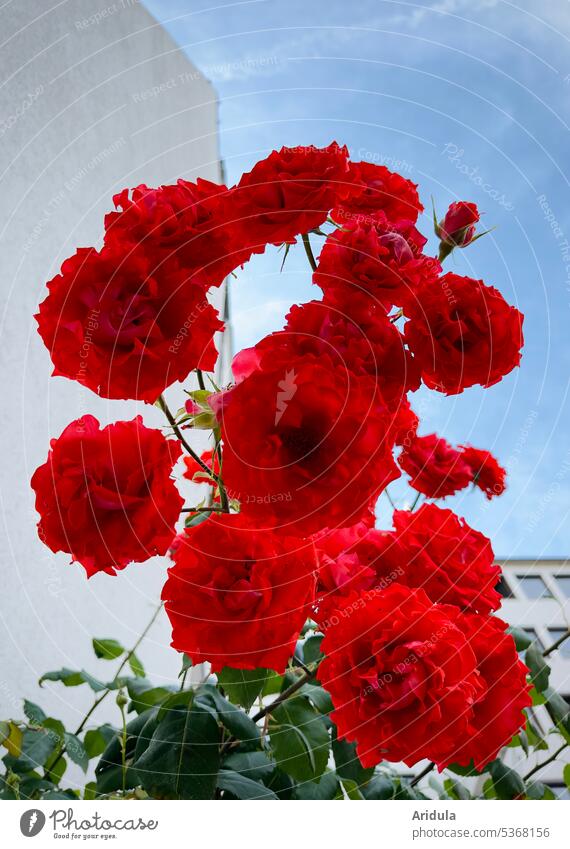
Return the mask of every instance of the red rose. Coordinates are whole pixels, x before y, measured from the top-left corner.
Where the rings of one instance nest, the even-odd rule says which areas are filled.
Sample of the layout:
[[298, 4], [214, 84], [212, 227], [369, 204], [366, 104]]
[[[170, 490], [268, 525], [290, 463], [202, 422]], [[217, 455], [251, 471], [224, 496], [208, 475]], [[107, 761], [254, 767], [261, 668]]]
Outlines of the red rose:
[[211, 661], [213, 672], [227, 666], [244, 669], [269, 668], [282, 673], [293, 651], [313, 598], [315, 579], [315, 560], [312, 545], [297, 540], [259, 531], [247, 524], [243, 516], [226, 514], [212, 517], [194, 528], [189, 528], [173, 555], [174, 563], [161, 595], [173, 629], [172, 646], [191, 657], [194, 663]]
[[363, 161], [356, 163], [350, 163], [350, 178], [355, 186], [348, 199], [333, 209], [332, 217], [343, 227], [351, 220], [375, 216], [378, 212], [382, 212], [393, 221], [408, 220], [415, 223], [423, 207], [419, 199], [416, 185], [399, 174], [391, 171], [384, 166]]
[[404, 574], [400, 582], [412, 587], [421, 587], [433, 603], [453, 604], [468, 612], [489, 613], [498, 609], [501, 603], [501, 597], [496, 588], [501, 572], [500, 567], [495, 564], [493, 551], [489, 539], [469, 526], [466, 521], [447, 509], [442, 509], [434, 504], [424, 504], [415, 512], [395, 510], [393, 520], [395, 529], [392, 536], [393, 546], [385, 547], [383, 572], [387, 573], [398, 565], [403, 565]]
[[402, 451], [398, 459], [399, 466], [411, 477], [410, 484], [413, 488], [431, 498], [444, 498], [466, 487], [472, 480], [472, 473], [461, 453], [435, 434], [430, 434], [426, 436], [416, 436]]
[[476, 384], [488, 387], [498, 382], [520, 363], [523, 340], [523, 316], [517, 309], [509, 305], [497, 290], [473, 279], [448, 273], [437, 282], [423, 285], [417, 292], [404, 333], [410, 348], [419, 361], [423, 379], [427, 386], [450, 395], [460, 393], [466, 388]]
[[528, 669], [519, 659], [512, 636], [506, 633], [507, 624], [498, 618], [473, 615], [462, 615], [458, 623], [476, 657], [479, 675], [485, 686], [485, 692], [474, 704], [469, 734], [454, 741], [454, 749], [449, 755], [452, 762], [467, 766], [473, 760], [475, 767], [481, 771], [486, 765], [497, 757], [501, 748], [509, 743], [527, 722], [523, 710], [532, 704], [529, 692], [531, 688], [526, 679]]
[[313, 277], [314, 282], [327, 294], [334, 292], [337, 300], [339, 290], [349, 311], [352, 298], [359, 293], [367, 294], [371, 300], [389, 311], [392, 306], [404, 306], [414, 299], [416, 290], [424, 281], [436, 279], [441, 270], [439, 262], [433, 258], [422, 255], [421, 248], [425, 241], [407, 221], [395, 226], [383, 216], [374, 222], [348, 223], [345, 230], [337, 230], [328, 237], [319, 257], [317, 269]]
[[240, 501], [242, 512], [256, 519], [265, 527], [280, 527], [297, 535], [311, 534], [327, 526], [351, 524], [368, 508], [370, 500], [398, 475], [387, 436], [388, 424], [387, 413], [378, 396], [374, 382], [367, 378], [357, 378], [310, 355], [271, 367], [265, 363], [214, 402], [223, 437], [223, 477], [230, 497]]
[[202, 288], [186, 280], [185, 274], [175, 263], [154, 268], [145, 253], [135, 252], [123, 256], [110, 247], [99, 252], [83, 248], [63, 263], [61, 273], [48, 283], [49, 294], [40, 306], [37, 318], [39, 332], [51, 355], [55, 374], [76, 380], [103, 397], [144, 400], [152, 404], [167, 386], [186, 377], [195, 367], [213, 370], [217, 356], [212, 335], [223, 328], [216, 311], [208, 302]]
[[175, 535], [175, 525], [184, 502], [171, 479], [172, 469], [181, 452], [179, 444], [165, 439], [161, 432], [144, 426], [141, 417], [109, 425], [101, 430], [98, 421], [89, 414], [71, 423], [57, 439], [53, 439], [47, 461], [36, 470], [31, 482], [36, 494], [36, 509], [41, 517], [38, 526], [39, 536], [52, 551], [65, 551], [83, 565], [89, 577], [101, 570], [111, 575], [132, 561], [140, 562], [158, 554], [165, 554]]
[[357, 320], [346, 314], [342, 305], [326, 301], [314, 301], [291, 308], [284, 330], [267, 336], [251, 349], [245, 349], [234, 358], [232, 367], [237, 378], [241, 379], [256, 368], [281, 364], [286, 368], [292, 359], [312, 355], [322, 361], [329, 360], [333, 368], [343, 369], [357, 376], [368, 376], [374, 379], [387, 406], [391, 411], [400, 404], [406, 392], [417, 389], [420, 384], [419, 373], [411, 356], [403, 343], [402, 334], [383, 311], [375, 309], [370, 300], [366, 298], [367, 310], [363, 309]]
[[407, 399], [403, 399], [400, 404], [393, 419], [392, 426], [395, 444], [401, 446], [409, 446], [412, 440], [416, 438], [419, 425], [419, 418], [413, 411]]
[[462, 450], [462, 455], [464, 460], [470, 467], [472, 471], [474, 484], [480, 488], [486, 495], [487, 499], [491, 499], [495, 496], [501, 495], [506, 490], [506, 470], [500, 466], [496, 459], [490, 452], [474, 448], [471, 446], [460, 446]]
[[444, 218], [437, 227], [436, 232], [440, 239], [443, 246], [452, 248], [457, 247], [466, 247], [473, 239], [475, 235], [475, 226], [480, 220], [478, 209], [475, 203], [460, 201], [451, 204]]
[[117, 211], [105, 216], [105, 243], [116, 247], [124, 253], [140, 246], [153, 257], [155, 265], [174, 255], [191, 279], [206, 288], [220, 285], [227, 274], [250, 257], [250, 253], [244, 255], [227, 213], [228, 188], [200, 178], [194, 183], [179, 179], [176, 184], [153, 189], [142, 184], [131, 191], [125, 189], [113, 198]]
[[449, 752], [468, 736], [472, 704], [483, 694], [484, 688], [477, 673], [475, 656], [459, 624], [460, 611], [450, 605], [432, 605], [423, 591], [394, 584], [381, 591], [366, 591], [360, 595], [354, 594], [329, 622], [321, 648], [325, 656], [316, 675], [330, 695], [335, 709], [331, 714], [340, 738], [356, 742], [357, 753], [362, 766], [371, 767], [382, 761], [404, 761], [409, 767], [426, 757], [444, 767], [449, 761]]
[[258, 162], [249, 173], [244, 174], [231, 194], [230, 205], [235, 222], [241, 224], [243, 245], [256, 250], [263, 250], [266, 244], [279, 244], [293, 241], [296, 236], [316, 228], [325, 221], [330, 210], [340, 197], [345, 197], [349, 189], [348, 180], [348, 150], [334, 142], [325, 148], [307, 147], [283, 148], [279, 151], [274, 151], [265, 159]]

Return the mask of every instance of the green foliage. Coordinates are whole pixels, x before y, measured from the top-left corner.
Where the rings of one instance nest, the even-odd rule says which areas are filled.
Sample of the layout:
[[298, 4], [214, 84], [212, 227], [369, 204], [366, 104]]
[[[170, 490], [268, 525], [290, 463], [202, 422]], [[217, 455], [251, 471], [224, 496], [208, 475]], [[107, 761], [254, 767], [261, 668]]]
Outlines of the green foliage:
[[[114, 676], [106, 683], [85, 670], [60, 669], [43, 674], [39, 684], [69, 687], [85, 685], [93, 692], [93, 708], [76, 730], [68, 730], [59, 719], [48, 716], [40, 705], [25, 699], [22, 719], [0, 719], [0, 739], [4, 771], [0, 773], [0, 798], [60, 800], [114, 798], [309, 800], [465, 800], [480, 794], [487, 799], [554, 799], [554, 792], [540, 780], [540, 767], [529, 771], [529, 780], [497, 758], [482, 773], [473, 766], [450, 765], [440, 777], [433, 774], [417, 783], [401, 777], [384, 764], [376, 768], [364, 768], [358, 759], [355, 744], [339, 739], [330, 717], [333, 703], [314, 675], [320, 661], [321, 634], [314, 633], [314, 623], [308, 623], [288, 670], [282, 674], [263, 669], [248, 671], [226, 668], [203, 684], [191, 683], [191, 660], [183, 655], [179, 683], [157, 687], [145, 677], [142, 662], [113, 638], [94, 638], [92, 647], [98, 660], [118, 664]], [[570, 707], [549, 684], [549, 667], [536, 644], [527, 635], [510, 630], [520, 650], [525, 651], [534, 702], [551, 717], [552, 726], [545, 729], [542, 715], [539, 723], [532, 707], [527, 710], [526, 725], [509, 744], [521, 757], [544, 751], [543, 761], [548, 761], [548, 748], [570, 744]], [[100, 724], [91, 714], [100, 702], [112, 693], [119, 693], [116, 722]], [[62, 789], [61, 783], [70, 762], [87, 774], [83, 790]], [[564, 768], [564, 781], [570, 787], [570, 767]], [[288, 689], [294, 684], [295, 692], [287, 696]], [[126, 711], [124, 731], [122, 711]]]

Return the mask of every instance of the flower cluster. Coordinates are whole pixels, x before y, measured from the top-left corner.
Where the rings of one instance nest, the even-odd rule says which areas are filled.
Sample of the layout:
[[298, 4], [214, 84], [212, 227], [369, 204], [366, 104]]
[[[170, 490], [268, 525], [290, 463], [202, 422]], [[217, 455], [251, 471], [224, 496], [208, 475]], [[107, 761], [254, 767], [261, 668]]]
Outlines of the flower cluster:
[[[57, 374], [75, 380], [104, 397], [159, 402], [179, 443], [143, 426], [141, 418], [103, 428], [90, 415], [68, 425], [33, 478], [41, 537], [53, 551], [65, 550], [91, 574], [116, 570], [170, 550], [173, 564], [163, 591], [175, 649], [219, 672], [222, 668], [285, 670], [309, 614], [325, 634], [318, 677], [332, 697], [338, 736], [355, 742], [365, 767], [383, 760], [486, 765], [520, 728], [529, 701], [525, 670], [502, 621], [489, 616], [499, 608], [498, 576], [490, 541], [451, 511], [426, 503], [417, 511], [395, 511], [391, 531], [376, 530], [373, 511], [378, 496], [404, 469], [417, 492], [442, 499], [474, 483], [490, 498], [503, 493], [506, 473], [490, 453], [466, 445], [456, 449], [434, 434], [422, 436], [408, 397], [422, 385], [451, 395], [477, 384], [488, 388], [519, 364], [523, 317], [496, 289], [473, 279], [442, 272], [441, 262], [452, 249], [473, 243], [479, 214], [474, 204], [455, 203], [435, 229], [441, 243], [439, 259], [429, 255], [417, 221], [423, 210], [415, 184], [382, 166], [349, 160], [347, 149], [334, 142], [326, 147], [282, 148], [259, 162], [231, 188], [199, 179], [153, 189], [143, 185], [115, 196], [115, 210], [106, 216], [103, 248], [79, 249], [50, 283], [36, 320]], [[162, 397], [163, 390], [195, 371], [215, 369], [214, 335], [223, 329], [210, 296], [228, 274], [271, 245], [290, 247], [300, 241], [306, 250], [321, 297], [292, 307], [282, 328], [233, 358], [233, 384], [211, 393], [202, 386], [174, 417]], [[183, 509], [191, 516], [182, 534], [176, 526], [184, 505], [171, 476], [183, 443], [188, 452], [182, 477], [210, 485], [203, 506]], [[212, 429], [214, 448], [198, 457], [181, 433], [192, 426]], [[325, 238], [316, 261], [310, 239]]]

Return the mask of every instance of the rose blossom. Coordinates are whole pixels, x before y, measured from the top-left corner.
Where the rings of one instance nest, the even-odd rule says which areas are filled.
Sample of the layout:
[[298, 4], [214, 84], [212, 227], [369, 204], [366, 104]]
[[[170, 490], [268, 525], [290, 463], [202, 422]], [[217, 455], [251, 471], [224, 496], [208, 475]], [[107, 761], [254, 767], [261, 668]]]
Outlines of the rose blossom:
[[359, 760], [364, 767], [374, 766], [381, 761], [404, 761], [409, 767], [426, 757], [442, 767], [454, 759], [449, 755], [460, 741], [468, 738], [473, 703], [484, 694], [485, 688], [477, 671], [476, 657], [459, 625], [459, 610], [451, 605], [433, 605], [422, 590], [412, 590], [396, 583], [381, 591], [368, 591], [350, 596], [327, 625], [321, 649], [325, 656], [316, 675], [331, 696], [334, 707], [331, 718], [336, 724], [340, 738], [355, 742]]
[[360, 293], [368, 295], [371, 300], [389, 311], [392, 306], [405, 307], [414, 299], [416, 290], [423, 282], [435, 280], [442, 269], [437, 259], [422, 255], [421, 250], [426, 240], [409, 222], [392, 223], [381, 213], [375, 221], [349, 222], [343, 230], [339, 230], [329, 235], [321, 252], [313, 280], [324, 292], [344, 302], [349, 312], [351, 300]]
[[172, 646], [192, 658], [194, 663], [211, 662], [213, 672], [226, 666], [242, 669], [269, 668], [281, 673], [293, 653], [299, 633], [305, 622], [313, 598], [315, 581], [315, 557], [312, 545], [302, 541], [259, 531], [250, 525], [243, 516], [224, 514], [212, 517], [193, 528], [188, 528], [173, 554], [174, 565], [169, 571], [162, 595], [172, 627]]
[[[451, 204], [443, 220], [439, 222], [436, 231], [441, 240], [440, 248], [451, 249], [455, 247], [465, 247], [473, 241], [475, 234], [475, 226], [480, 220], [479, 212], [475, 203], [460, 201]], [[451, 251], [445, 250], [446, 255]]]
[[488, 387], [498, 382], [520, 363], [523, 340], [523, 316], [517, 309], [509, 305], [495, 288], [484, 285], [482, 281], [449, 273], [437, 281], [422, 285], [417, 291], [404, 332], [406, 340], [422, 370], [422, 378], [427, 386], [450, 395], [462, 392], [465, 388], [478, 384]]
[[140, 418], [111, 424], [101, 430], [97, 418], [87, 415], [68, 425], [58, 439], [53, 439], [47, 460], [33, 475], [31, 484], [36, 494], [36, 508], [41, 517], [38, 526], [39, 537], [53, 552], [65, 551], [83, 565], [89, 578], [100, 570], [112, 575], [132, 561], [141, 562], [154, 555], [166, 553], [175, 536], [175, 527], [183, 502], [171, 478], [172, 467], [182, 452], [179, 444], [165, 438], [160, 431], [146, 428]]
[[314, 533], [327, 526], [350, 524], [358, 519], [363, 511], [369, 512], [369, 501], [399, 474], [392, 458], [388, 414], [376, 390], [375, 383], [368, 378], [358, 378], [313, 356], [306, 355], [274, 366], [265, 363], [212, 402], [221, 427], [223, 442], [223, 476], [230, 497], [241, 501], [241, 511], [254, 518], [264, 527], [280, 528], [299, 536]]
[[470, 467], [473, 472], [473, 483], [481, 489], [489, 500], [496, 496], [500, 495], [506, 490], [506, 470], [500, 466], [496, 459], [490, 452], [474, 448], [471, 446], [460, 446], [462, 450], [462, 455], [464, 460]]
[[399, 466], [410, 476], [410, 484], [413, 488], [431, 498], [444, 498], [468, 486], [472, 479], [472, 471], [465, 461], [461, 452], [455, 449], [443, 439], [434, 434], [423, 436], [415, 436], [403, 449], [398, 459]]
[[383, 166], [363, 161], [350, 164], [350, 178], [353, 182], [354, 187], [348, 198], [336, 207], [332, 213], [333, 219], [343, 227], [350, 221], [374, 217], [382, 212], [392, 221], [408, 220], [415, 223], [423, 207], [419, 200], [416, 184]]
[[295, 237], [318, 227], [326, 220], [329, 211], [339, 198], [345, 197], [350, 188], [349, 182], [348, 150], [333, 141], [328, 147], [318, 148], [313, 146], [289, 148], [284, 147], [279, 151], [274, 151], [266, 158], [256, 163], [251, 171], [243, 175], [236, 187], [232, 190], [228, 208], [241, 229], [243, 244], [258, 252], [263, 250], [266, 244], [278, 244], [294, 241]]
[[99, 252], [91, 249], [80, 249], [62, 264], [61, 273], [48, 283], [49, 294], [40, 306], [36, 316], [39, 332], [52, 358], [55, 374], [76, 380], [104, 398], [141, 399], [153, 404], [163, 390], [177, 380], [182, 380], [196, 367], [213, 370], [217, 356], [212, 335], [224, 327], [201, 287], [190, 282], [175, 262], [153, 268], [146, 253], [136, 252], [123, 256], [110, 247]]

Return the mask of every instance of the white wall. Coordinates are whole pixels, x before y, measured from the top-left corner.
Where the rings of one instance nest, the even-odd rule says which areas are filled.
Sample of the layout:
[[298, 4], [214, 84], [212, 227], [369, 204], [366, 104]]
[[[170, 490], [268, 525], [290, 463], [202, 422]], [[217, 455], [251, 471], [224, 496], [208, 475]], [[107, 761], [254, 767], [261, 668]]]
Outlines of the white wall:
[[[108, 677], [114, 665], [92, 661], [91, 636], [112, 636], [132, 645], [157, 605], [167, 565], [164, 558], [132, 565], [116, 578], [100, 574], [87, 581], [82, 566], [69, 564], [68, 555], [53, 555], [38, 541], [30, 476], [47, 455], [49, 439], [84, 412], [93, 412], [103, 423], [133, 416], [138, 405], [101, 399], [69, 380], [50, 377], [51, 363], [31, 318], [44, 294], [44, 284], [76, 247], [101, 243], [103, 213], [110, 208], [113, 193], [125, 186], [171, 182], [179, 176], [221, 179], [217, 141], [217, 105], [214, 91], [141, 5], [131, 0], [13, 0], [0, 8], [3, 74], [0, 89], [0, 241], [2, 306], [0, 336], [2, 456], [0, 554], [0, 717], [21, 715], [21, 696], [33, 699], [74, 728], [92, 699], [85, 687], [69, 689], [49, 684], [41, 694], [36, 683], [41, 672], [63, 666], [89, 669]], [[179, 667], [178, 657], [169, 646], [169, 627], [163, 614], [139, 653], [156, 683], [175, 677]], [[146, 423], [163, 424], [157, 409], [144, 407]], [[111, 698], [101, 710], [101, 719], [115, 712]], [[170, 398], [180, 398], [180, 392], [170, 390]]]

